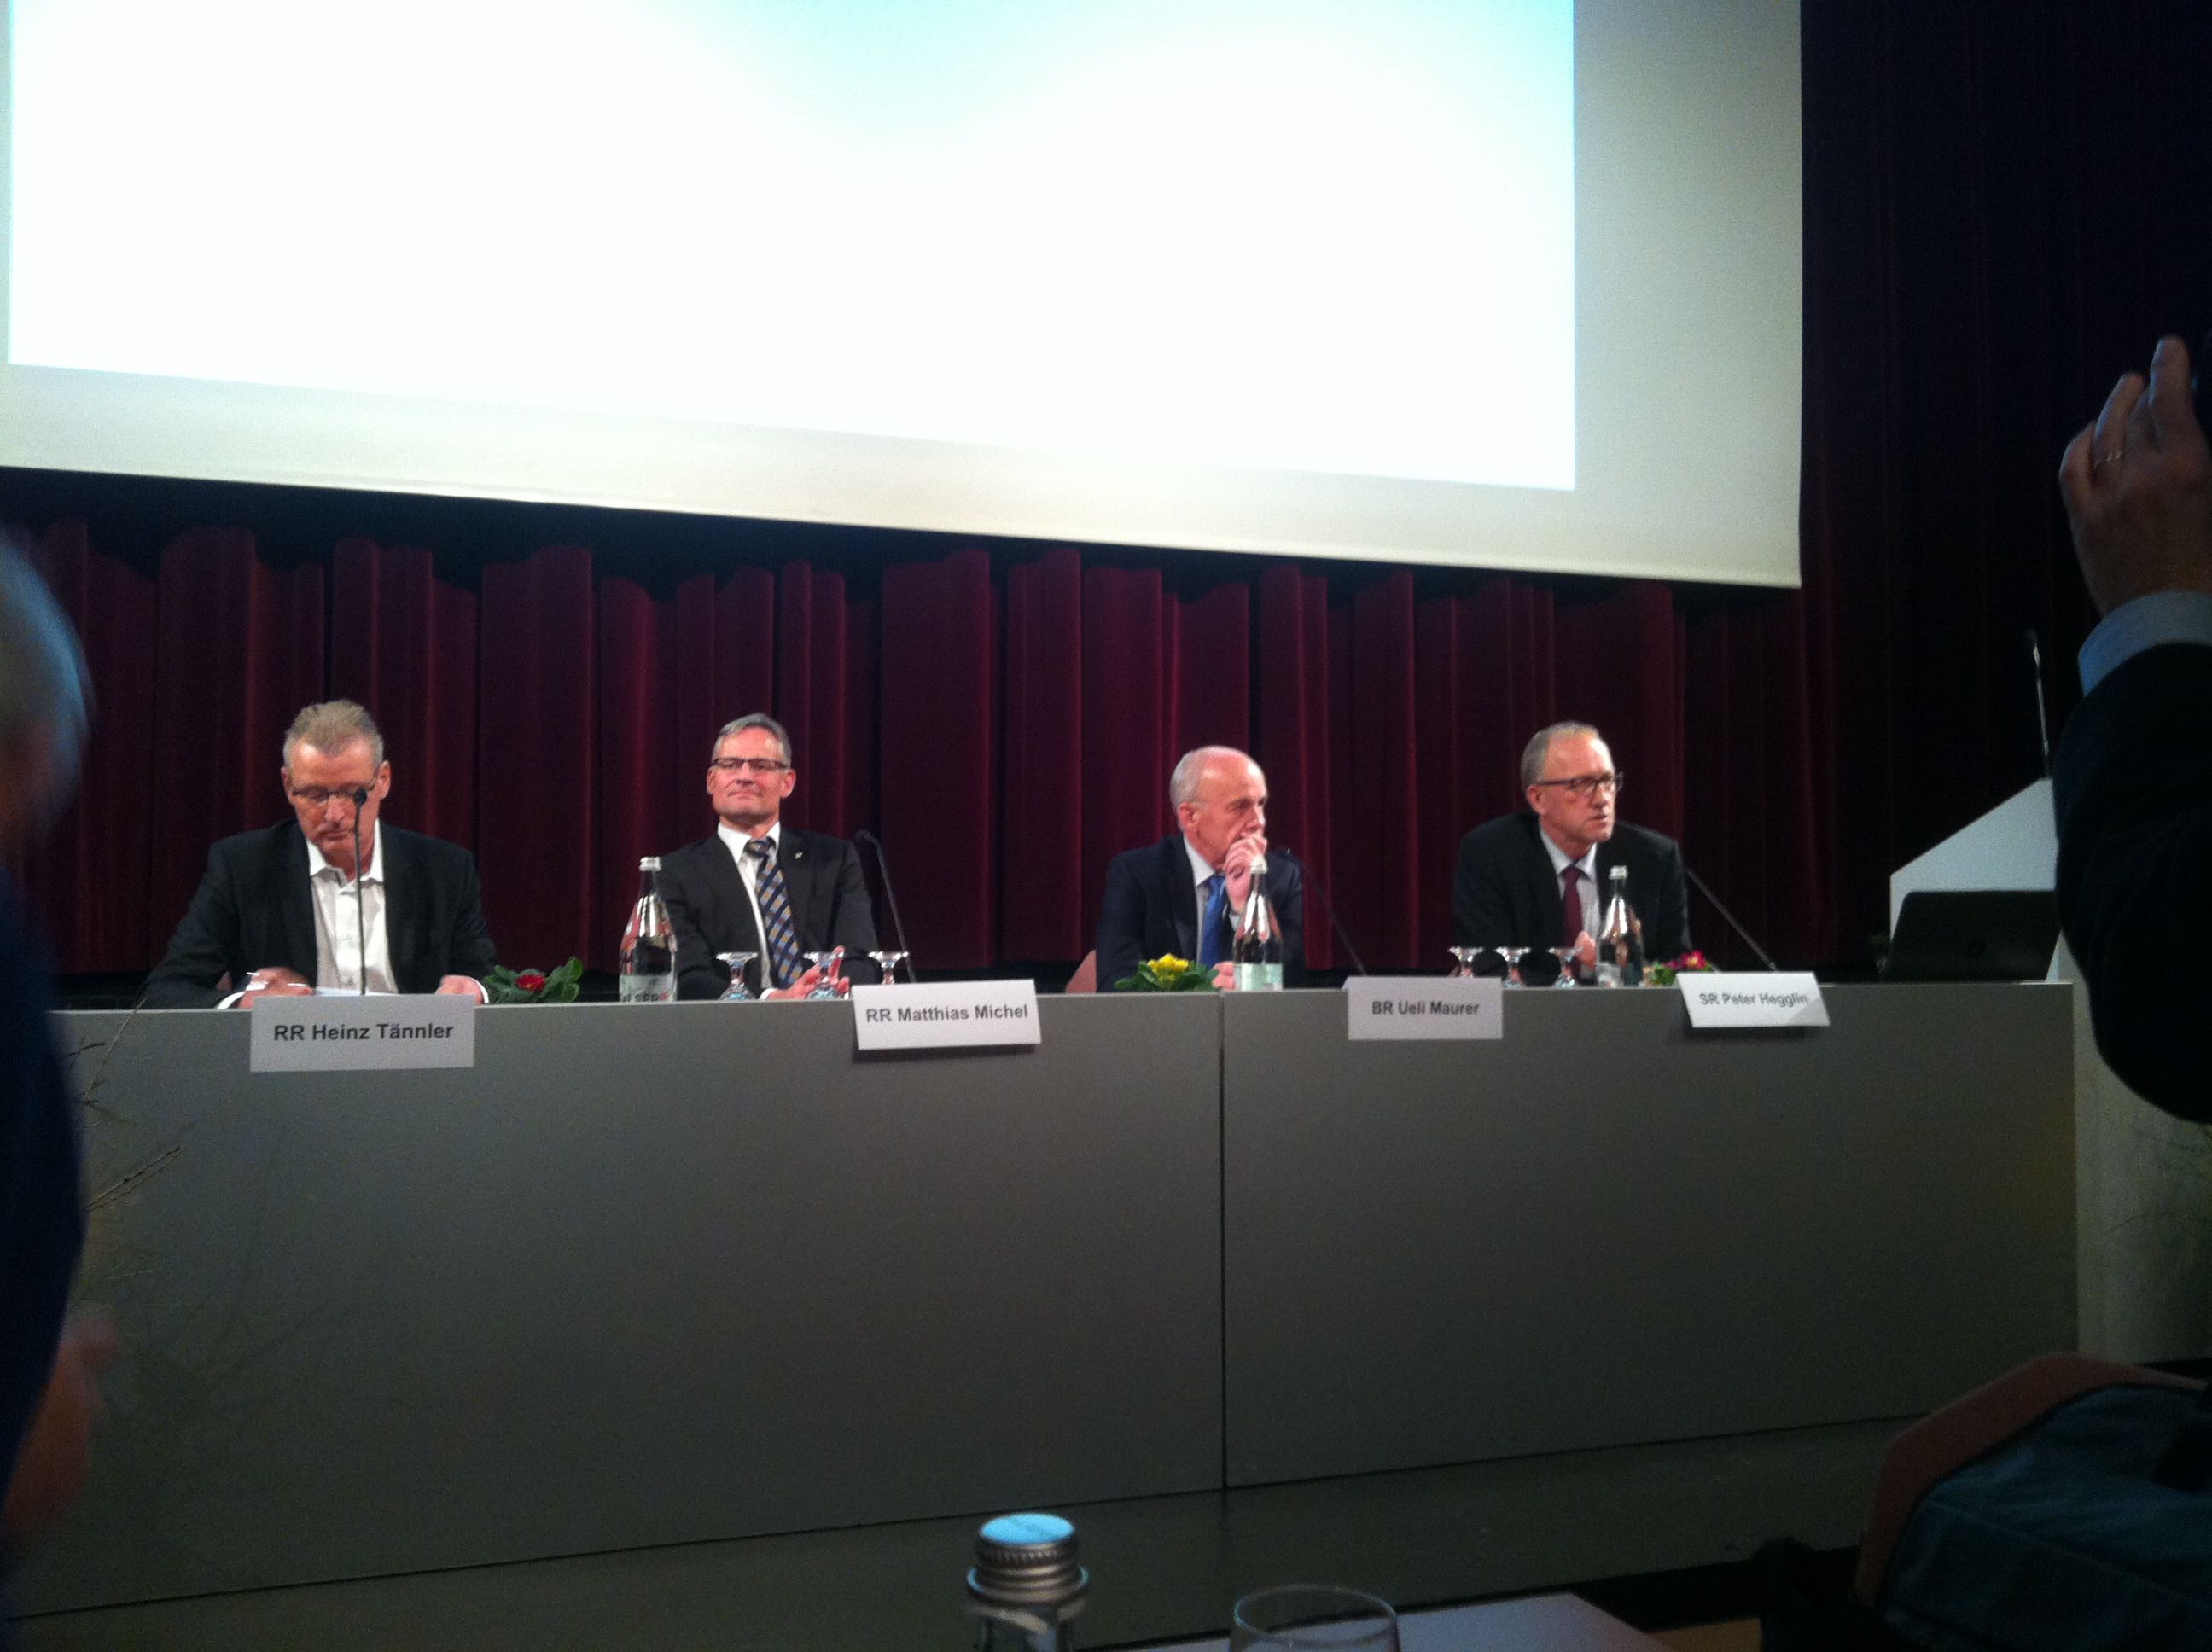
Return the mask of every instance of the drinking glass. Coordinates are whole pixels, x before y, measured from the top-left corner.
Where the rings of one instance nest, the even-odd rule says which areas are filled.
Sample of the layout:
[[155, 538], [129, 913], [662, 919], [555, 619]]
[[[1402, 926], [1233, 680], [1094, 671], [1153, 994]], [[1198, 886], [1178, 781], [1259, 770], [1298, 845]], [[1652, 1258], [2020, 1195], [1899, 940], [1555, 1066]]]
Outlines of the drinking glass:
[[803, 956], [810, 964], [818, 967], [822, 972], [816, 986], [806, 996], [811, 999], [838, 999], [839, 967], [842, 963], [844, 950], [842, 946], [830, 951], [805, 952]]
[[1455, 961], [1455, 965], [1448, 973], [1448, 978], [1474, 977], [1476, 974], [1474, 964], [1483, 953], [1492, 949], [1479, 946], [1466, 947], [1454, 946], [1448, 950]]
[[909, 955], [902, 951], [873, 951], [867, 956], [879, 966], [879, 984], [887, 985], [901, 984], [910, 981], [910, 975], [901, 973], [901, 967]]
[[1506, 968], [1504, 985], [1508, 987], [1522, 987], [1525, 984], [1519, 968], [1519, 960], [1532, 949], [1526, 946], [1501, 946], [1494, 949], [1504, 961]]
[[1554, 985], [1560, 987], [1573, 987], [1578, 985], [1575, 976], [1575, 948], [1571, 945], [1553, 947], [1547, 949], [1559, 962], [1559, 972]]
[[1329, 1652], [1400, 1652], [1396, 1615], [1389, 1603], [1371, 1595], [1334, 1587], [1293, 1585], [1259, 1591], [1237, 1601], [1233, 1613], [1231, 1652], [1307, 1652], [1310, 1649], [1326, 1649]]
[[727, 951], [715, 954], [716, 958], [728, 968], [730, 974], [729, 986], [719, 1001], [752, 1001], [756, 997], [748, 986], [745, 978], [746, 969], [758, 954], [750, 951]]

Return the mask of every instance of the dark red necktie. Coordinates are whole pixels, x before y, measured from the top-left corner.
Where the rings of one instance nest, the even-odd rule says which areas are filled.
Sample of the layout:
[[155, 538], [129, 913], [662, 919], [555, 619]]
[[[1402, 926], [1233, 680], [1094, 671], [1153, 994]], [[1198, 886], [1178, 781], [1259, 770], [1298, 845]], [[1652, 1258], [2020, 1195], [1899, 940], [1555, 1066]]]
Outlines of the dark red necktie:
[[1562, 944], [1572, 945], [1583, 931], [1584, 926], [1578, 868], [1571, 865], [1562, 871], [1563, 932]]

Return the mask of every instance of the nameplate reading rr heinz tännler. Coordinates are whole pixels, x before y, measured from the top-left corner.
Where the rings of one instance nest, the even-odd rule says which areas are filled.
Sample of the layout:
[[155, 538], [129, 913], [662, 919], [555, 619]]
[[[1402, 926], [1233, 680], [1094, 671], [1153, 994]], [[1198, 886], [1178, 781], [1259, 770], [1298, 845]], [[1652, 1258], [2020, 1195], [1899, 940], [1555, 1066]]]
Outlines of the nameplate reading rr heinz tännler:
[[1829, 1026], [1830, 1023], [1820, 986], [1813, 975], [1807, 972], [1740, 973], [1684, 972], [1676, 977], [1692, 1028], [1723, 1029]]
[[850, 995], [854, 1011], [858, 1050], [864, 1051], [1040, 1044], [1040, 1019], [1034, 982], [1030, 980], [854, 987]]
[[1353, 1041], [1460, 1040], [1502, 1038], [1503, 981], [1498, 978], [1353, 976], [1345, 983], [1348, 1011], [1347, 1037]]
[[473, 1067], [476, 1000], [468, 995], [374, 995], [365, 996], [261, 996], [252, 1007], [251, 1072], [360, 1071]]

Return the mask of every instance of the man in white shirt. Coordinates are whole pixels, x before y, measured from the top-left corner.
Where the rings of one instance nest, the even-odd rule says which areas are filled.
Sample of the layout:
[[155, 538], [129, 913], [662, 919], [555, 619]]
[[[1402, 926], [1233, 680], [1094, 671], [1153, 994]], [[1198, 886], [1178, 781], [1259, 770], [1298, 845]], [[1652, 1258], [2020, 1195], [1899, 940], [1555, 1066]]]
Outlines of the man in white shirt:
[[663, 856], [659, 885], [676, 935], [679, 999], [719, 999], [728, 987], [728, 972], [715, 955], [742, 951], [754, 955], [746, 972], [750, 985], [767, 997], [805, 996], [820, 979], [804, 955], [844, 948], [844, 980], [874, 981], [877, 972], [867, 955], [878, 946], [870, 900], [854, 847], [841, 839], [783, 825], [780, 809], [797, 785], [790, 739], [781, 724], [759, 712], [727, 723], [718, 734], [706, 776], [706, 790], [719, 820], [715, 835]]
[[459, 846], [383, 824], [380, 814], [393, 779], [380, 732], [364, 708], [340, 699], [301, 710], [284, 738], [280, 776], [293, 819], [222, 840], [212, 847], [202, 884], [148, 986], [144, 1000], [150, 1007], [216, 1007], [249, 1004], [260, 995], [361, 990], [380, 992], [461, 993], [483, 999], [480, 979], [495, 963], [495, 949], [484, 927], [474, 858]]

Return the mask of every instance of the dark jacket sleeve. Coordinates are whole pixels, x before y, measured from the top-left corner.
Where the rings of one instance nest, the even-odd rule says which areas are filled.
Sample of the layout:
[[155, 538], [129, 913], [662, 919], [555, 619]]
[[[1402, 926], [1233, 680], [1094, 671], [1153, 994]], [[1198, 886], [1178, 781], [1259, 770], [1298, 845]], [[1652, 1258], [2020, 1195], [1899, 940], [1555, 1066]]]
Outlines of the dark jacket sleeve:
[[1097, 986], [1100, 992], [1115, 991], [1115, 983], [1133, 974], [1142, 957], [1146, 902], [1138, 867], [1144, 850], [1119, 854], [1109, 863], [1097, 937]]
[[1307, 911], [1304, 869], [1302, 864], [1285, 855], [1279, 859], [1287, 876], [1271, 878], [1270, 899], [1282, 936], [1284, 957], [1284, 983], [1286, 988], [1302, 987], [1310, 981], [1305, 934]]
[[1658, 847], [1653, 913], [1645, 915], [1646, 957], [1655, 963], [1667, 963], [1689, 951], [1692, 946], [1688, 924], [1685, 864], [1679, 845], [1668, 839], [1656, 838]]
[[[201, 884], [173, 936], [165, 957], [148, 978], [143, 1000], [149, 1008], [202, 1008], [216, 1006], [239, 983], [244, 973], [261, 965], [244, 963], [240, 956], [242, 944], [239, 888], [232, 856], [222, 842], [211, 847]], [[221, 984], [230, 976], [230, 987]]]
[[459, 881], [446, 950], [447, 963], [444, 974], [464, 975], [481, 981], [497, 964], [497, 950], [486, 927], [482, 908], [479, 874], [474, 855], [454, 846], [459, 862]]
[[[704, 931], [703, 897], [689, 852], [680, 852], [665, 858], [658, 885], [668, 910], [676, 940], [677, 991], [679, 1000], [718, 999], [728, 986], [727, 973], [714, 957], [717, 949]], [[761, 978], [759, 964], [756, 962], [750, 978], [757, 985]]]
[[2053, 767], [2058, 833], [2057, 892], [2063, 929], [2087, 989], [2093, 1029], [2102, 1056], [2130, 1089], [2167, 1112], [2197, 1121], [2212, 1121], [2212, 1088], [2200, 1059], [2198, 1023], [2212, 985], [2212, 956], [2185, 938], [2197, 920], [2212, 914], [2212, 648], [2179, 643], [2147, 650], [2115, 669], [2078, 707], [2063, 733]]
[[879, 947], [870, 896], [863, 875], [856, 846], [839, 840], [840, 859], [832, 896], [826, 946], [845, 948], [844, 974], [864, 985], [874, 981], [878, 972], [867, 955]]
[[1454, 944], [1462, 946], [1488, 946], [1523, 944], [1524, 938], [1516, 934], [1512, 888], [1513, 872], [1499, 853], [1498, 834], [1492, 825], [1468, 832], [1460, 845], [1454, 880], [1452, 906]]

